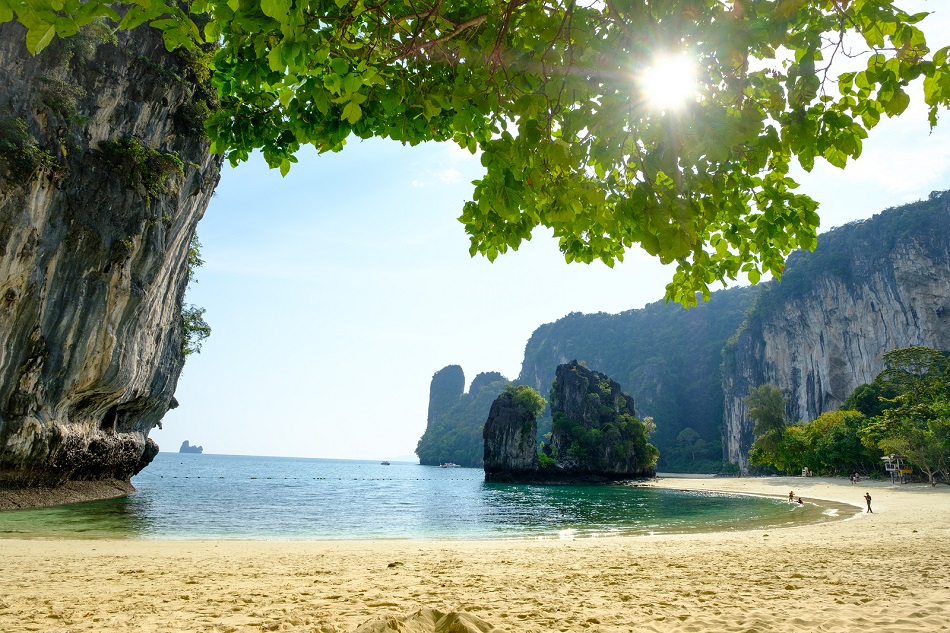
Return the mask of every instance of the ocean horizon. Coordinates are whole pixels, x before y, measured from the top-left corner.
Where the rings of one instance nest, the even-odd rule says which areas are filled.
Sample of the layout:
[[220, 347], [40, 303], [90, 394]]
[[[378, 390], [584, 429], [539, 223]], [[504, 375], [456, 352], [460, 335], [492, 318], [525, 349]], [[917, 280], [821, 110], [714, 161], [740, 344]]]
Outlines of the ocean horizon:
[[647, 486], [615, 485], [542, 486], [485, 483], [482, 469], [423, 466], [412, 462], [357, 460], [174, 453], [160, 452], [148, 467], [131, 480], [137, 491], [127, 497], [47, 508], [0, 512], [0, 537], [304, 540], [416, 539], [435, 540], [544, 539], [588, 538], [738, 530], [843, 519], [848, 510], [835, 504], [789, 504], [786, 499], [658, 489]]

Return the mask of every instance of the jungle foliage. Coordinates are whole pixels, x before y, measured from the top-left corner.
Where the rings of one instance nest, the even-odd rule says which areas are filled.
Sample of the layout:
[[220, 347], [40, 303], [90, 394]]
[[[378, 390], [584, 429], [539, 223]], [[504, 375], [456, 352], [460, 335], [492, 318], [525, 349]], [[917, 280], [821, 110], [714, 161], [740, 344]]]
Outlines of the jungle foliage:
[[[0, 0], [0, 22], [16, 19], [26, 27], [26, 46], [34, 52], [102, 17], [127, 30], [146, 23], [162, 31], [168, 49], [220, 42], [211, 65], [221, 107], [205, 123], [215, 151], [237, 164], [259, 148], [269, 164], [287, 174], [301, 145], [312, 144], [319, 152], [340, 151], [348, 138], [387, 137], [407, 144], [447, 140], [480, 154], [485, 170], [460, 218], [471, 238], [471, 251], [492, 259], [527, 240], [538, 225], [552, 230], [567, 261], [615, 263], [634, 245], [677, 267], [666, 296], [688, 305], [708, 296], [710, 284], [743, 276], [755, 283], [765, 271], [780, 277], [789, 251], [815, 248], [818, 203], [799, 193], [789, 171], [793, 161], [810, 171], [818, 158], [840, 168], [861, 154], [863, 141], [882, 118], [901, 115], [919, 89], [932, 125], [950, 100], [949, 48], [931, 49], [918, 25], [927, 14], [908, 15], [895, 0], [641, 0], [629, 3], [519, 0], [384, 0], [375, 4], [357, 0], [191, 0], [131, 0], [127, 5], [101, 0]], [[696, 95], [680, 109], [654, 109], [638, 78], [664, 54], [696, 60]]]
[[840, 410], [823, 414], [813, 422], [792, 424], [784, 427], [776, 440], [774, 433], [769, 435], [769, 451], [758, 445], [758, 435], [750, 455], [750, 463], [790, 474], [807, 467], [818, 475], [842, 475], [857, 472], [864, 474], [880, 474], [881, 457], [886, 454], [897, 454], [935, 485], [939, 477], [950, 484], [950, 364], [947, 353], [925, 347], [910, 347], [884, 353], [885, 368], [872, 383], [858, 388]]

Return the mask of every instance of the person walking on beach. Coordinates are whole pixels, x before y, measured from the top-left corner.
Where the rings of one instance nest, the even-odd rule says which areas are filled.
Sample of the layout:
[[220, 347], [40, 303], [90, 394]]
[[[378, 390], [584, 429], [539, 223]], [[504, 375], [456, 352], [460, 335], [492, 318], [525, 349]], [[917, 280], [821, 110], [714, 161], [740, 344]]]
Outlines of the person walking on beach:
[[867, 508], [866, 513], [873, 513], [872, 509], [871, 508], [871, 501], [872, 499], [870, 494], [866, 493], [864, 496], [865, 499], [867, 504]]
[[794, 501], [794, 492], [792, 491], [790, 491], [788, 497], [790, 503]]

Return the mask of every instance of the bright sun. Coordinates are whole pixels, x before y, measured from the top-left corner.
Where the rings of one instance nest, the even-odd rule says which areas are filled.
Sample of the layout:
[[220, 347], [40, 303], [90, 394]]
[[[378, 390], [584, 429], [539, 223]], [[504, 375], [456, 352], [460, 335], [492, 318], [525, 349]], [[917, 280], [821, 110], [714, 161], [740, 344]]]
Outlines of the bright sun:
[[652, 64], [639, 74], [638, 83], [650, 106], [654, 109], [664, 111], [681, 109], [690, 101], [695, 100], [697, 92], [696, 66], [686, 55], [658, 57], [654, 58]]

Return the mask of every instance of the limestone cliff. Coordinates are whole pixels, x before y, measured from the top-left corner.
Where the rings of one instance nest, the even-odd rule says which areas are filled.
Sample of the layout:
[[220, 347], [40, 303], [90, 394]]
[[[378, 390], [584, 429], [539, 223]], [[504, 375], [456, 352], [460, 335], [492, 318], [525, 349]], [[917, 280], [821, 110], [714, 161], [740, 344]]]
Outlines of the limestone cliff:
[[214, 97], [200, 81], [201, 65], [197, 59], [168, 53], [157, 36], [146, 27], [114, 35], [103, 29], [56, 42], [35, 58], [25, 51], [23, 27], [9, 22], [0, 27], [0, 489], [60, 485], [71, 480], [127, 479], [150, 462], [159, 448], [147, 436], [174, 403], [173, 395], [183, 363], [181, 306], [189, 274], [187, 259], [190, 242], [218, 179], [220, 159], [210, 156], [200, 123]]
[[483, 430], [484, 450], [484, 468], [486, 481], [504, 483], [534, 481], [540, 469], [537, 446], [537, 426], [535, 414], [517, 403], [510, 390], [498, 396], [492, 404]]
[[622, 392], [619, 384], [603, 374], [588, 369], [576, 361], [557, 366], [550, 404], [553, 420], [553, 428], [550, 440], [542, 449], [543, 457], [538, 456], [537, 426], [535, 416], [518, 407], [510, 392], [504, 393], [495, 400], [484, 428], [485, 481], [525, 483], [560, 483], [603, 482], [653, 477], [658, 450], [648, 442], [644, 424], [635, 417], [633, 398]]
[[723, 377], [724, 403], [724, 447], [727, 459], [746, 468], [752, 430], [742, 400], [750, 387], [769, 382], [778, 385], [789, 398], [787, 413], [790, 420], [812, 420], [824, 412], [838, 408], [857, 386], [870, 382], [883, 369], [881, 357], [888, 350], [919, 345], [950, 351], [950, 193], [935, 193], [926, 201], [883, 212], [866, 221], [855, 223], [822, 235], [814, 253], [798, 252], [789, 258], [782, 282], [770, 282], [757, 298], [742, 327], [724, 351]]
[[619, 384], [602, 373], [590, 370], [576, 361], [557, 366], [555, 381], [551, 391], [551, 406], [553, 427], [549, 450], [550, 456], [558, 461], [562, 469], [577, 478], [616, 480], [650, 477], [655, 474], [654, 466], [658, 455], [657, 449], [648, 443], [644, 424], [635, 417], [633, 398], [622, 392]]
[[185, 439], [179, 449], [179, 453], [192, 454], [203, 454], [203, 447], [198, 445], [190, 445], [189, 441]]
[[[721, 434], [723, 407], [720, 370], [723, 346], [740, 326], [758, 287], [740, 287], [713, 292], [710, 300], [686, 311], [678, 304], [660, 301], [617, 314], [589, 314], [573, 313], [536, 329], [527, 343], [519, 383], [531, 385], [546, 396], [554, 380], [556, 367], [575, 358], [586, 362], [587, 367], [604, 373], [617, 380], [636, 402], [639, 416], [654, 418], [656, 430], [650, 441], [662, 452], [657, 468], [678, 472], [716, 472], [722, 464]], [[691, 428], [700, 439], [688, 447], [678, 440], [681, 433]]]
[[464, 393], [465, 381], [463, 369], [458, 365], [448, 365], [434, 374], [430, 383], [427, 423], [431, 424], [440, 417], [448, 413]]
[[504, 390], [509, 381], [498, 372], [482, 372], [474, 378], [467, 393], [464, 392], [465, 378], [462, 368], [457, 365], [450, 365], [436, 372], [431, 380], [427, 423], [425, 431], [417, 444], [416, 452], [422, 465], [437, 465], [450, 462], [469, 467], [481, 467], [483, 463], [483, 450], [482, 427], [494, 399]]

